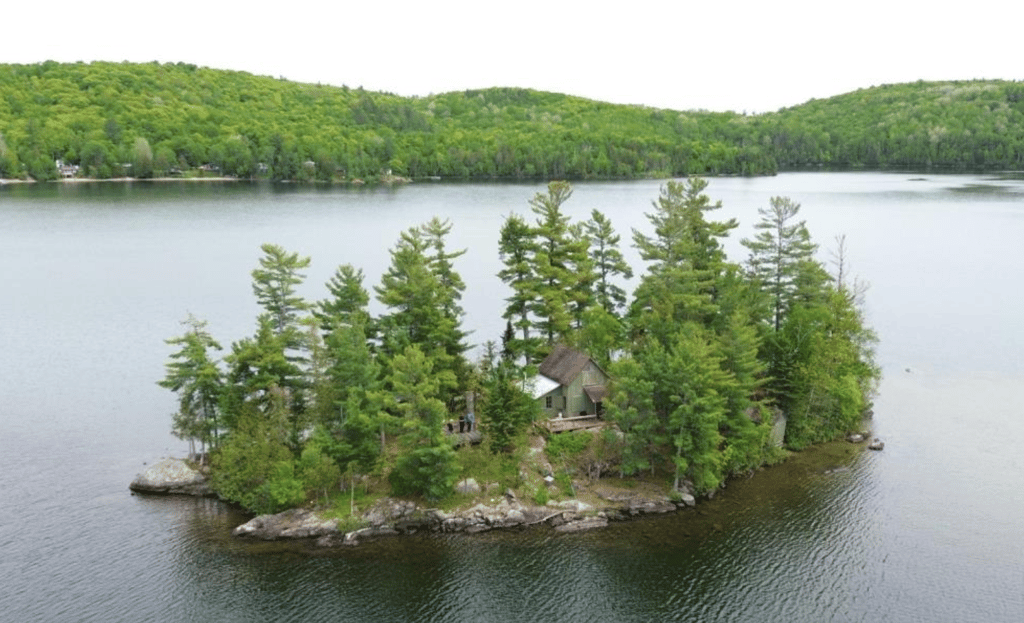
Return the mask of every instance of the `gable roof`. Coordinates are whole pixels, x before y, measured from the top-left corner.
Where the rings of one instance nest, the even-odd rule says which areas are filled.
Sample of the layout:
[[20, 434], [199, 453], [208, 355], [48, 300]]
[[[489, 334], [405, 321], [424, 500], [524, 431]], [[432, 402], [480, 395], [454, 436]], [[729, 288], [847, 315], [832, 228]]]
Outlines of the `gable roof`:
[[558, 343], [540, 365], [539, 370], [540, 374], [556, 381], [562, 385], [570, 385], [575, 378], [579, 375], [590, 360], [589, 356], [577, 350]]
[[534, 399], [538, 399], [553, 391], [562, 385], [558, 382], [538, 373], [529, 383], [528, 388], [531, 395]]

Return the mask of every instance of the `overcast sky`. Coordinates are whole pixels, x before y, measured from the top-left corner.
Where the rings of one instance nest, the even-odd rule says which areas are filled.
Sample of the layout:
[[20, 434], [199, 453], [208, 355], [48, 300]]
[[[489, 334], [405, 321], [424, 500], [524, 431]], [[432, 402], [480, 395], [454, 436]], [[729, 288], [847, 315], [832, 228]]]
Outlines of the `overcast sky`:
[[1024, 7], [1008, 0], [976, 0], [956, 3], [914, 0], [863, 0], [842, 5], [818, 0], [636, 0], [621, 2], [537, 0], [497, 3], [464, 0], [281, 2], [223, 0], [160, 2], [129, 0], [50, 0], [40, 3], [10, 2], [0, 18], [0, 63], [33, 63], [50, 59], [65, 62], [99, 60], [181, 62], [308, 82], [359, 87], [411, 96], [493, 86], [516, 86], [571, 94], [599, 100], [681, 110], [695, 109], [763, 112], [880, 84], [926, 80], [993, 78], [1024, 80], [1024, 54], [1020, 29]]

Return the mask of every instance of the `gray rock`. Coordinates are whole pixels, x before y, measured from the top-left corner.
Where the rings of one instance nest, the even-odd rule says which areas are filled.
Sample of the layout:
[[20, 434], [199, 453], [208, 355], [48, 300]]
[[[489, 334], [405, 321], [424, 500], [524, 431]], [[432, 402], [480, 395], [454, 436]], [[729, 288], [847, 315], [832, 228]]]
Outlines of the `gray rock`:
[[527, 522], [526, 517], [522, 511], [517, 509], [511, 509], [505, 517], [505, 526], [521, 525]]
[[376, 527], [369, 527], [346, 533], [343, 542], [344, 545], [354, 545], [358, 544], [359, 540], [369, 538], [380, 536], [392, 536], [400, 534], [397, 530], [386, 526], [380, 526]]
[[464, 494], [478, 494], [481, 492], [481, 488], [475, 479], [471, 478], [463, 480], [456, 484], [456, 492]]
[[199, 496], [207, 496], [213, 494], [203, 474], [181, 459], [168, 458], [160, 461], [149, 467], [137, 476], [128, 487], [133, 491], [148, 493], [173, 494], [179, 494]]
[[885, 445], [884, 442], [877, 438], [876, 438], [868, 445], [868, 449], [872, 450], [879, 451], [883, 450]]
[[604, 517], [596, 516], [576, 520], [554, 527], [555, 531], [564, 533], [569, 532], [576, 532], [588, 530], [607, 526], [609, 520]]
[[576, 499], [570, 499], [558, 502], [549, 502], [548, 505], [557, 508], [561, 508], [575, 512], [585, 513], [593, 510], [593, 506], [591, 505]]
[[683, 492], [679, 494], [680, 499], [679, 500], [678, 505], [688, 507], [694, 507], [696, 504], [696, 500], [694, 496], [688, 493]]
[[293, 509], [273, 515], [260, 515], [234, 529], [231, 535], [249, 537], [267, 540], [309, 538], [316, 538], [331, 535], [337, 533], [337, 521], [333, 519], [325, 519], [306, 509]]
[[660, 514], [675, 511], [677, 506], [666, 499], [660, 500], [647, 500], [637, 503], [631, 504], [629, 511], [632, 515], [643, 514]]
[[851, 443], [859, 443], [863, 442], [865, 438], [862, 434], [858, 433], [852, 433], [848, 435], [847, 440]]

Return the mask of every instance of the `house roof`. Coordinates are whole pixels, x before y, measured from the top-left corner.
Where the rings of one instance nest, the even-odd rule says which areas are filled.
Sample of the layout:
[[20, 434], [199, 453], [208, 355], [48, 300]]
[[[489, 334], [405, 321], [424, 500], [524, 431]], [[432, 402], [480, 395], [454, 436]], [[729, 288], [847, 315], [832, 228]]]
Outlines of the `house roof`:
[[556, 381], [562, 385], [569, 385], [579, 375], [590, 360], [589, 356], [577, 350], [558, 343], [540, 365], [539, 370], [540, 374]]
[[607, 387], [603, 385], [592, 385], [588, 386], [584, 386], [583, 389], [584, 392], [593, 403], [598, 403], [603, 401], [607, 394]]
[[537, 374], [529, 381], [530, 385], [528, 390], [535, 400], [542, 397], [559, 387], [560, 383], [553, 379], [547, 377], [541, 374]]

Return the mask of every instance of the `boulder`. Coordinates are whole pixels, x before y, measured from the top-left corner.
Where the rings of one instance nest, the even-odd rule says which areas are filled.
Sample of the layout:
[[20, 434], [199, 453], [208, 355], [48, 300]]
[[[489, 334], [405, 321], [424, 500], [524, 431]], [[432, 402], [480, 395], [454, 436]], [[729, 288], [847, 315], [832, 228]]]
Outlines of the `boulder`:
[[481, 493], [481, 487], [474, 478], [467, 478], [457, 483], [455, 488], [458, 493], [475, 495]]
[[608, 521], [607, 517], [595, 516], [576, 520], [555, 527], [554, 530], [558, 532], [576, 532], [608, 526]]
[[588, 512], [593, 510], [593, 506], [591, 505], [576, 499], [571, 499], [558, 502], [548, 502], [548, 506], [555, 508], [560, 508], [575, 512], [582, 513]]
[[641, 514], [660, 514], [675, 511], [677, 506], [666, 499], [646, 499], [632, 502], [629, 508], [629, 512], [634, 515]]
[[267, 540], [307, 538], [316, 538], [331, 535], [337, 533], [337, 519], [323, 519], [315, 513], [305, 509], [293, 509], [272, 515], [260, 515], [232, 530], [232, 536], [243, 536]]
[[872, 450], [879, 451], [883, 450], [885, 445], [884, 442], [877, 438], [876, 438], [868, 445], [868, 449]]
[[399, 535], [398, 531], [392, 528], [384, 526], [368, 527], [346, 533], [342, 542], [343, 545], [350, 546], [357, 545], [361, 539], [371, 538], [381, 536], [390, 536]]
[[133, 491], [148, 493], [171, 494], [179, 494], [199, 496], [206, 496], [214, 494], [206, 481], [205, 476], [199, 471], [193, 468], [183, 459], [168, 458], [160, 461], [149, 467], [137, 476], [128, 487]]
[[847, 436], [847, 441], [851, 443], [855, 443], [855, 444], [863, 442], [865, 438], [863, 434], [857, 433], [852, 433]]
[[679, 492], [679, 499], [677, 504], [680, 508], [685, 507], [694, 507], [696, 504], [696, 498], [689, 493], [685, 492]]

